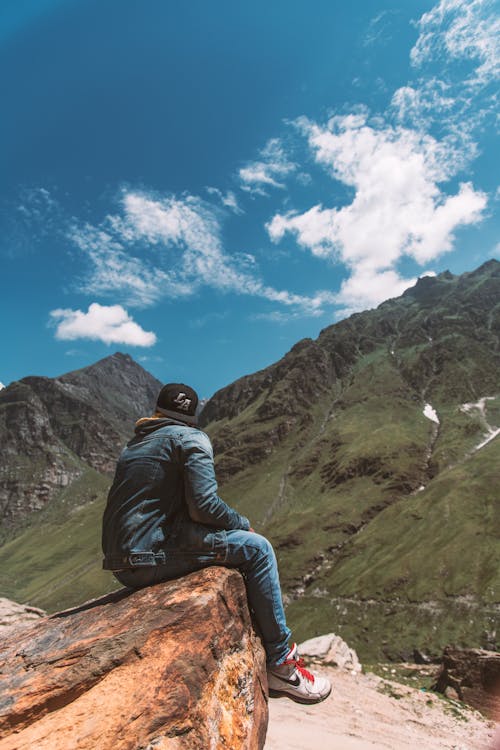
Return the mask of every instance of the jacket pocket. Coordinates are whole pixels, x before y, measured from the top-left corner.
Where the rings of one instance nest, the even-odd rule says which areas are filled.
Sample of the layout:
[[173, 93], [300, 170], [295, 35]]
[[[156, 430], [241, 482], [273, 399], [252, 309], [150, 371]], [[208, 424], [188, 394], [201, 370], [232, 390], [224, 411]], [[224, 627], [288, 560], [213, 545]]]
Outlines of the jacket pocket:
[[194, 555], [203, 555], [214, 556], [221, 551], [223, 544], [222, 536], [224, 533], [202, 524], [189, 521], [185, 521], [176, 529], [176, 533], [169, 537], [167, 545], [169, 554]]

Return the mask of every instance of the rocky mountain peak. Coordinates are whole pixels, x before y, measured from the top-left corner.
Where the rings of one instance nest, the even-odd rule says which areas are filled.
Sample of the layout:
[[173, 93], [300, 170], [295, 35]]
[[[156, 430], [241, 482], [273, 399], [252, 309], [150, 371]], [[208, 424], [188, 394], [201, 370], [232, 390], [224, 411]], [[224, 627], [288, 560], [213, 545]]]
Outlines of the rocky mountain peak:
[[139, 417], [149, 414], [153, 408], [161, 383], [137, 363], [129, 355], [118, 352], [87, 367], [63, 375], [56, 379], [57, 384], [78, 398], [95, 403], [101, 412], [113, 419], [134, 421]]
[[499, 275], [500, 273], [500, 261], [494, 258], [492, 258], [484, 263], [476, 269], [469, 273], [473, 276], [488, 274]]
[[145, 371], [130, 355], [119, 352], [114, 353], [86, 367], [62, 375], [57, 379], [63, 382], [69, 382], [83, 376], [89, 375], [95, 377], [101, 376], [106, 377], [112, 377], [121, 373], [126, 373], [131, 377], [143, 379]]
[[443, 292], [447, 285], [456, 278], [449, 272], [445, 272], [436, 276], [424, 276], [419, 278], [414, 286], [406, 290], [401, 296], [414, 298], [420, 302], [430, 302]]
[[[152, 413], [161, 384], [128, 355], [118, 352], [89, 366], [55, 378], [29, 376], [0, 391], [0, 443], [1, 447], [0, 488], [0, 508], [3, 523], [8, 525], [45, 506], [55, 493], [72, 482], [88, 467], [103, 473], [112, 473], [119, 450], [132, 434], [135, 420]], [[23, 456], [23, 466], [21, 470], [19, 456]], [[37, 465], [36, 473], [29, 467]]]

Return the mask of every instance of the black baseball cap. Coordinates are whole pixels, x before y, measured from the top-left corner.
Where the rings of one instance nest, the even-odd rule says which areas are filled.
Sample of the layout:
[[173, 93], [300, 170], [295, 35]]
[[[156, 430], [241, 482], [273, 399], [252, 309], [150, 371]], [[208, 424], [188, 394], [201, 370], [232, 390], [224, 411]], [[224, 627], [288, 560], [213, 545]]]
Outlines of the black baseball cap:
[[186, 423], [190, 425], [197, 425], [197, 421], [196, 412], [198, 404], [198, 395], [194, 389], [184, 384], [174, 383], [170, 383], [163, 386], [158, 396], [156, 407], [157, 411], [166, 416]]

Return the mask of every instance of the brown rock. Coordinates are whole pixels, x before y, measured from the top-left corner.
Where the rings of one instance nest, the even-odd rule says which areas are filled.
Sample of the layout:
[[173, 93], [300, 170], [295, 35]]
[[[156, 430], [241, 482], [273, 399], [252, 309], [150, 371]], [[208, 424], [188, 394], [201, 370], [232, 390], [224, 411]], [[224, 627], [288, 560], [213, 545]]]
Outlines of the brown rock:
[[478, 649], [460, 649], [448, 646], [443, 652], [443, 664], [435, 686], [436, 690], [447, 695], [455, 695], [462, 701], [477, 709], [490, 718], [498, 718], [500, 705], [500, 653]]
[[226, 748], [230, 750], [260, 750], [264, 744], [267, 726], [267, 690], [264, 652], [252, 629], [242, 577], [237, 571], [217, 567], [204, 569], [189, 576], [135, 592], [125, 589], [48, 618], [7, 640], [0, 653], [0, 750], [153, 750]]

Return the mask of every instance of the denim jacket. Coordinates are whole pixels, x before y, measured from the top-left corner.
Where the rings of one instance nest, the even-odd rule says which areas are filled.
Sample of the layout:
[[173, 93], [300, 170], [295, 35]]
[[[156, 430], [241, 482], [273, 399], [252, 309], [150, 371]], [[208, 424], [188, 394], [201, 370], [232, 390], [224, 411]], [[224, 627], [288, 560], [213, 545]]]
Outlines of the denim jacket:
[[148, 565], [163, 564], [167, 557], [186, 554], [214, 554], [214, 531], [237, 529], [249, 530], [250, 524], [248, 520], [218, 498], [211, 442], [207, 435], [197, 428], [169, 419], [141, 420], [136, 430], [136, 434], [121, 453], [103, 517], [102, 544], [104, 555], [103, 568], [111, 570], [120, 570]]

